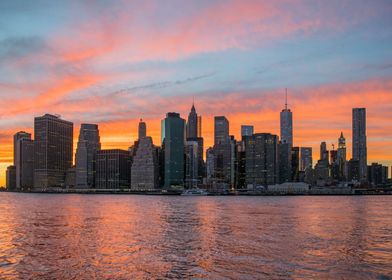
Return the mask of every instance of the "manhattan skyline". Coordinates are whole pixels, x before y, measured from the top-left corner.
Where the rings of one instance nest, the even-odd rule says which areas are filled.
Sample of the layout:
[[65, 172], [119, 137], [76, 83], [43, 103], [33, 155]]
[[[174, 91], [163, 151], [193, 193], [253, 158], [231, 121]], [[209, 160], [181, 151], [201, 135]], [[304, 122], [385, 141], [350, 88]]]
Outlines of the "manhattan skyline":
[[392, 5], [387, 1], [327, 1], [317, 1], [303, 9], [306, 3], [251, 1], [245, 5], [238, 1], [184, 3], [172, 1], [172, 5], [182, 9], [172, 9], [157, 1], [138, 5], [138, 13], [131, 13], [132, 5], [120, 2], [111, 5], [98, 2], [92, 5], [75, 2], [40, 5], [15, 1], [5, 1], [0, 3], [0, 186], [5, 185], [4, 169], [13, 162], [13, 134], [23, 130], [33, 134], [33, 118], [48, 113], [57, 114], [74, 123], [74, 151], [76, 147], [80, 123], [98, 123], [103, 148], [128, 148], [137, 138], [137, 129], [140, 117], [147, 123], [148, 135], [152, 136], [155, 145], [160, 145], [160, 122], [168, 112], [179, 112], [183, 118], [187, 117], [194, 97], [197, 113], [203, 117], [202, 132], [205, 150], [213, 145], [214, 116], [224, 116], [230, 121], [230, 133], [239, 140], [241, 125], [254, 125], [255, 132], [268, 132], [279, 135], [279, 114], [285, 105], [285, 88], [288, 88], [288, 107], [293, 113], [293, 146], [313, 147], [313, 158], [317, 159], [320, 142], [325, 141], [329, 150], [334, 143], [336, 148], [341, 131], [347, 139], [347, 158], [351, 157], [352, 138], [351, 127], [352, 107], [367, 107], [367, 133], [368, 163], [377, 162], [392, 166], [392, 54], [392, 31], [384, 27], [392, 25]]

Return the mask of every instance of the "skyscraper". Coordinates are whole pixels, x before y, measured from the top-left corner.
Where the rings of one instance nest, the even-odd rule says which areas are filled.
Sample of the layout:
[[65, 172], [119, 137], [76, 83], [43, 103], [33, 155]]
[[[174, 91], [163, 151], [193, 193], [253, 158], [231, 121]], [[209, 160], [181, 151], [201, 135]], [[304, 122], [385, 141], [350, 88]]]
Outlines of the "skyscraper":
[[267, 133], [257, 133], [251, 136], [245, 137], [245, 148], [246, 184], [255, 186], [264, 186], [276, 184], [278, 181], [278, 153], [277, 149], [278, 141], [278, 136]]
[[192, 138], [197, 138], [198, 136], [198, 123], [199, 119], [197, 114], [196, 111], [194, 104], [192, 104], [191, 110], [188, 116], [188, 121], [186, 125], [186, 137], [187, 139]]
[[136, 190], [152, 190], [158, 188], [159, 171], [158, 160], [158, 155], [159, 153], [158, 148], [153, 145], [152, 137], [146, 137], [139, 138], [136, 150], [133, 158], [131, 172], [131, 189]]
[[16, 166], [16, 157], [15, 157], [17, 153], [16, 148], [17, 150], [17, 143], [19, 140], [24, 138], [31, 139], [31, 134], [24, 131], [21, 131], [14, 134], [13, 139], [14, 140], [13, 142], [14, 154], [13, 152], [14, 159], [13, 157], [14, 162], [14, 166]]
[[15, 150], [14, 159], [15, 163], [16, 175], [15, 181], [17, 190], [23, 190], [33, 188], [34, 182], [34, 142], [31, 138], [31, 134], [24, 132], [19, 132], [14, 135], [14, 146]]
[[280, 134], [281, 142], [283, 143], [287, 143], [288, 145], [288, 149], [290, 152], [293, 145], [293, 120], [292, 113], [289, 108], [288, 110], [287, 101], [287, 91], [286, 89], [285, 107], [286, 108], [282, 110], [280, 114]]
[[304, 171], [308, 168], [312, 168], [313, 161], [312, 160], [312, 148], [310, 147], [301, 147], [300, 150], [300, 159], [301, 157], [300, 164], [300, 171]]
[[184, 185], [184, 138], [185, 120], [181, 118], [179, 114], [171, 112], [166, 114], [166, 118], [161, 121], [161, 133], [162, 147], [164, 151], [164, 187], [169, 188], [176, 185]]
[[138, 126], [138, 138], [139, 140], [145, 137], [146, 137], [147, 133], [146, 128], [147, 130], [146, 125], [146, 124], [141, 118]]
[[199, 160], [198, 159], [198, 142], [196, 141], [186, 141], [185, 144], [185, 186], [188, 188], [195, 188], [197, 187], [199, 182], [198, 175], [199, 168], [198, 167]]
[[279, 176], [279, 183], [289, 182], [291, 179], [291, 164], [290, 160], [291, 152], [291, 150], [289, 154], [288, 145], [288, 143], [285, 143], [279, 142], [278, 147], [278, 156]]
[[241, 137], [248, 136], [252, 136], [254, 132], [254, 127], [251, 125], [241, 125]]
[[359, 161], [359, 181], [363, 182], [367, 182], [367, 147], [366, 124], [366, 108], [353, 108], [352, 113], [352, 158]]
[[339, 180], [345, 180], [347, 176], [346, 171], [346, 163], [347, 159], [346, 158], [346, 140], [343, 134], [343, 132], [341, 132], [341, 134], [338, 140], [338, 149], [337, 153], [339, 168]]
[[214, 166], [215, 176], [218, 182], [230, 184], [231, 182], [231, 168], [232, 164], [231, 153], [232, 148], [231, 141], [229, 134], [229, 121], [223, 116], [216, 116], [214, 120], [214, 158], [215, 162]]
[[34, 173], [34, 188], [43, 188], [56, 186], [58, 187], [64, 185], [65, 173], [72, 165], [73, 159], [73, 123], [68, 121], [63, 120], [58, 116], [47, 114], [43, 116], [35, 118], [34, 127], [35, 137], [34, 144], [35, 150]]
[[327, 146], [326, 142], [321, 142], [320, 147], [320, 160], [325, 161], [328, 163], [329, 163], [329, 151], [327, 150]]
[[12, 166], [8, 166], [6, 170], [6, 187], [8, 191], [12, 191], [16, 190], [16, 169], [14, 165], [10, 165]]
[[298, 147], [292, 147], [291, 152], [291, 178], [292, 182], [298, 182], [299, 180], [300, 162], [300, 148]]
[[211, 147], [206, 150], [206, 178], [208, 183], [211, 183], [215, 175], [215, 169], [214, 171], [215, 166], [215, 162], [214, 149]]
[[203, 157], [204, 151], [204, 139], [202, 138], [201, 127], [201, 116], [198, 116], [195, 107], [193, 103], [189, 114], [187, 123], [186, 128], [186, 141], [197, 142], [197, 169], [198, 167], [197, 176], [197, 180], [202, 183], [202, 180], [205, 175], [205, 165]]
[[76, 188], [94, 188], [95, 180], [95, 162], [96, 152], [101, 149], [100, 139], [98, 125], [94, 124], [81, 124], [79, 137], [77, 146], [75, 162], [76, 162], [76, 169], [75, 173], [76, 179]]

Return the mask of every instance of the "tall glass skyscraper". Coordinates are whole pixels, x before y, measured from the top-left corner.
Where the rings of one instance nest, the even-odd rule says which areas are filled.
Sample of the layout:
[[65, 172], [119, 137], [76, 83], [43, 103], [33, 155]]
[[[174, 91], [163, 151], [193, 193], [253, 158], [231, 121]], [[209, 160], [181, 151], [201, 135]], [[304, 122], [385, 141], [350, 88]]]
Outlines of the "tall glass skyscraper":
[[101, 149], [100, 139], [98, 125], [94, 124], [81, 124], [79, 138], [77, 146], [76, 155], [76, 188], [93, 188], [95, 183], [95, 163], [96, 152]]
[[287, 100], [287, 92], [286, 90], [285, 108], [281, 111], [280, 116], [280, 135], [282, 144], [287, 143], [288, 146], [289, 152], [293, 146], [293, 120], [292, 113], [290, 109], [288, 109]]
[[352, 113], [352, 158], [359, 161], [359, 179], [362, 183], [367, 181], [367, 147], [366, 124], [366, 108], [353, 108]]
[[215, 178], [220, 182], [227, 183], [231, 183], [231, 143], [229, 133], [229, 122], [226, 117], [222, 116], [216, 116], [214, 120], [214, 147], [215, 165], [214, 163]]
[[180, 185], [184, 186], [184, 158], [185, 124], [185, 119], [180, 118], [180, 114], [171, 112], [166, 114], [166, 118], [161, 121], [161, 138], [164, 157], [164, 187], [169, 188], [172, 186]]

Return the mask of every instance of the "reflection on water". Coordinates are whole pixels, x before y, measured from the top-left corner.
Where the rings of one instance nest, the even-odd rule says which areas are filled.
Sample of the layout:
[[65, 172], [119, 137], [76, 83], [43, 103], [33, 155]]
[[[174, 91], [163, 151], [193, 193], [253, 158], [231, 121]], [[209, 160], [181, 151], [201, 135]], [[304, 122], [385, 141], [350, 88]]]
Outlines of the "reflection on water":
[[155, 196], [22, 194], [0, 193], [0, 279], [136, 279], [165, 278], [263, 279], [392, 279], [392, 196], [342, 197], [175, 197]]

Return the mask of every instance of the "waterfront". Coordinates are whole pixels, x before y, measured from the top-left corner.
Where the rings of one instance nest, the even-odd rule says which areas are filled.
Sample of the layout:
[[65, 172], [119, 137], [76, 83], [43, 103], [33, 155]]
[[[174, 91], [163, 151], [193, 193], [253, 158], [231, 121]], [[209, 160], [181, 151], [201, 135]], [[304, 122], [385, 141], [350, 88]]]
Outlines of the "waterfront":
[[309, 196], [281, 197], [206, 197], [107, 195], [0, 193], [0, 279], [123, 279], [182, 278], [237, 279], [315, 279], [392, 279], [392, 196], [329, 196], [325, 197]]

